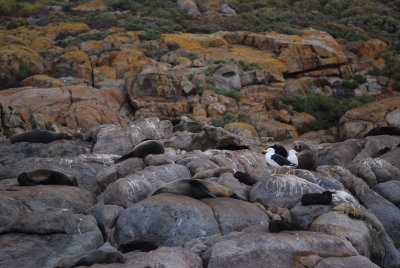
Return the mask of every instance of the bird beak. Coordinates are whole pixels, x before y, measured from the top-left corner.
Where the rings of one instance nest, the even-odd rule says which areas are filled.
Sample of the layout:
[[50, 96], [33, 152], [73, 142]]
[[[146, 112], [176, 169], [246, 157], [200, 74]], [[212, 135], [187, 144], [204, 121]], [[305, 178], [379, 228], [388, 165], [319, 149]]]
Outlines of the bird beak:
[[298, 155], [300, 153], [296, 151], [296, 153], [294, 154]]
[[262, 154], [266, 154], [267, 152], [267, 150], [263, 150], [262, 153]]

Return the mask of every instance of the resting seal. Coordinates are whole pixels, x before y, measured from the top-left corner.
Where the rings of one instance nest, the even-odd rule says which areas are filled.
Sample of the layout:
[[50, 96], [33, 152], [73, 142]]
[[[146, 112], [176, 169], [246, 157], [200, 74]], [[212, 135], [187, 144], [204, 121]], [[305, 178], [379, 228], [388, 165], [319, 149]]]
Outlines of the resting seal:
[[48, 143], [61, 139], [67, 139], [69, 140], [73, 138], [70, 134], [63, 132], [56, 132], [45, 130], [32, 130], [26, 132], [14, 135], [10, 138], [11, 144], [19, 142], [23, 142], [42, 143]]
[[78, 185], [75, 176], [73, 176], [56, 171], [45, 169], [40, 169], [29, 172], [25, 172], [21, 173], [18, 177], [18, 181], [21, 186], [32, 186], [41, 184], [46, 185], [65, 185], [76, 186]]
[[252, 175], [249, 174], [244, 172], [238, 171], [236, 173], [235, 171], [234, 177], [239, 180], [239, 182], [243, 183], [247, 185], [252, 186], [256, 183], [257, 183], [257, 180], [250, 176]]
[[299, 230], [299, 226], [295, 225], [297, 224], [287, 222], [282, 220], [272, 220], [269, 224], [269, 229], [270, 233], [277, 233], [281, 231], [288, 230], [288, 231]]
[[333, 193], [329, 191], [326, 191], [321, 194], [322, 193], [308, 193], [303, 195], [301, 201], [303, 206], [308, 205], [330, 205], [332, 201], [332, 195]]
[[165, 151], [163, 144], [159, 141], [155, 140], [147, 140], [142, 142], [137, 145], [128, 153], [119, 158], [114, 161], [115, 164], [119, 163], [129, 158], [134, 157], [138, 157], [142, 158], [148, 155], [149, 154], [163, 154]]
[[156, 195], [162, 193], [171, 193], [181, 195], [189, 196], [196, 199], [206, 198], [225, 197], [230, 197], [245, 201], [245, 200], [237, 195], [231, 190], [227, 187], [209, 182], [204, 180], [192, 179], [183, 179], [179, 180], [176, 180], [166, 184], [154, 192], [153, 195]]
[[315, 170], [317, 168], [318, 164], [317, 165], [318, 158], [316, 153], [304, 142], [300, 141], [296, 141], [293, 146], [293, 149], [299, 153], [297, 156], [298, 160], [298, 164], [297, 169]]

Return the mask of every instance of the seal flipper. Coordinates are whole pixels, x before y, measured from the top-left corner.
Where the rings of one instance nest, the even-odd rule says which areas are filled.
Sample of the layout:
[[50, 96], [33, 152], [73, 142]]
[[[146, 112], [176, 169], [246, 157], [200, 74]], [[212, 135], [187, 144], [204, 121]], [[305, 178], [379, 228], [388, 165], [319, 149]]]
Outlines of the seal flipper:
[[232, 198], [233, 198], [240, 200], [248, 202], [247, 201], [247, 200], [242, 198], [242, 197], [239, 196], [235, 193], [233, 193], [231, 197]]
[[117, 164], [129, 158], [130, 156], [130, 154], [127, 154], [119, 158], [114, 161], [114, 164]]
[[195, 187], [195, 189], [198, 189], [202, 191], [202, 193], [204, 193], [208, 196], [200, 197], [198, 198], [205, 198], [210, 197], [214, 198], [218, 197], [214, 194], [206, 187], [204, 185], [201, 181], [198, 181], [194, 179], [190, 180], [189, 179], [189, 183]]

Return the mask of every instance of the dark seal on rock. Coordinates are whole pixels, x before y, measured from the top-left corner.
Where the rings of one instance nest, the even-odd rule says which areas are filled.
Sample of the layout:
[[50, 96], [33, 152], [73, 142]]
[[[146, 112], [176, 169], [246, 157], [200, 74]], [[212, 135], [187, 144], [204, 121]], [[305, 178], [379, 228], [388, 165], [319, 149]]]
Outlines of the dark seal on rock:
[[272, 233], [277, 233], [281, 231], [287, 230], [290, 231], [295, 230], [299, 230], [299, 226], [295, 225], [297, 224], [287, 222], [282, 220], [272, 220], [269, 224], [269, 231]]
[[126, 259], [123, 254], [119, 252], [116, 248], [112, 247], [108, 242], [101, 247], [97, 249], [91, 250], [82, 254], [75, 255], [70, 257], [63, 258], [53, 267], [60, 268], [68, 268], [78, 266], [90, 266], [94, 264], [103, 264], [118, 263], [122, 263], [126, 261]]
[[204, 180], [192, 179], [182, 179], [180, 180], [176, 180], [166, 184], [160, 188], [156, 190], [153, 194], [154, 195], [162, 193], [171, 193], [181, 195], [189, 196], [196, 199], [206, 198], [225, 197], [230, 197], [245, 201], [245, 200], [237, 195], [230, 189], [224, 186], [212, 183]]
[[296, 141], [293, 146], [293, 149], [300, 153], [296, 155], [298, 159], [298, 164], [297, 169], [315, 170], [317, 168], [318, 164], [317, 165], [318, 158], [316, 153], [304, 142], [300, 141]]
[[331, 204], [332, 200], [332, 195], [333, 193], [329, 191], [326, 191], [321, 194], [322, 193], [308, 193], [303, 195], [301, 201], [303, 206], [308, 205], [327, 205]]
[[44, 169], [39, 169], [29, 172], [25, 172], [21, 173], [18, 177], [18, 181], [21, 186], [32, 186], [41, 184], [46, 185], [64, 185], [77, 186], [77, 179], [73, 176], [56, 171]]
[[256, 179], [252, 178], [250, 174], [244, 172], [238, 171], [236, 173], [235, 171], [234, 177], [239, 180], [239, 182], [243, 183], [247, 185], [253, 186], [257, 181]]
[[32, 130], [26, 132], [14, 135], [10, 138], [11, 143], [23, 142], [42, 143], [48, 143], [61, 139], [67, 139], [69, 140], [73, 138], [70, 134], [63, 132], [56, 132], [45, 130]]
[[114, 161], [115, 164], [119, 163], [129, 158], [134, 157], [138, 157], [142, 158], [150, 154], [163, 154], [165, 151], [164, 146], [160, 141], [154, 140], [147, 140], [140, 143], [133, 148], [130, 152], [119, 158]]
[[389, 135], [400, 136], [400, 128], [394, 127], [385, 126], [383, 127], [375, 127], [365, 134], [363, 138], [370, 136], [387, 135]]

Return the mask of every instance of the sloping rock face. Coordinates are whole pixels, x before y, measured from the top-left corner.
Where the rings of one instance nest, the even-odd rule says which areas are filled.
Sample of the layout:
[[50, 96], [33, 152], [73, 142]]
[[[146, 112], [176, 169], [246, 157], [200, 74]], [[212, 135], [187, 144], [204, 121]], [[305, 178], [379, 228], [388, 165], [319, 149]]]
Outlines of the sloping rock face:
[[59, 124], [74, 132], [78, 130], [85, 132], [91, 128], [104, 124], [114, 124], [126, 126], [130, 120], [128, 116], [130, 109], [123, 91], [119, 89], [108, 89], [100, 90], [90, 87], [80, 85], [78, 86], [51, 88], [23, 88], [4, 90], [0, 92], [0, 103], [1, 113], [5, 115], [3, 121], [5, 135], [10, 135], [20, 132], [25, 129], [30, 127], [29, 114], [38, 113], [49, 116]]
[[400, 97], [395, 97], [370, 103], [364, 106], [347, 111], [341, 118], [339, 122], [340, 124], [340, 138], [343, 140], [351, 138], [362, 138], [367, 132], [376, 127], [383, 126], [400, 127]]

